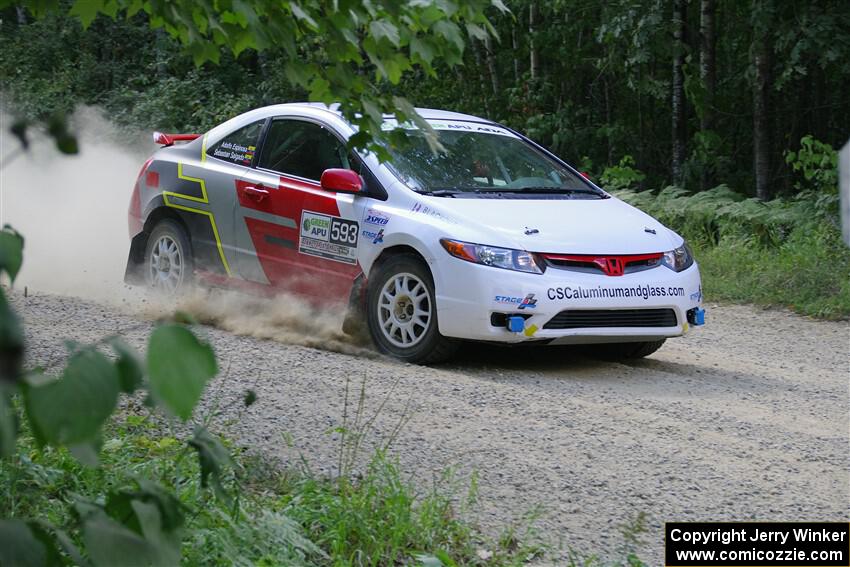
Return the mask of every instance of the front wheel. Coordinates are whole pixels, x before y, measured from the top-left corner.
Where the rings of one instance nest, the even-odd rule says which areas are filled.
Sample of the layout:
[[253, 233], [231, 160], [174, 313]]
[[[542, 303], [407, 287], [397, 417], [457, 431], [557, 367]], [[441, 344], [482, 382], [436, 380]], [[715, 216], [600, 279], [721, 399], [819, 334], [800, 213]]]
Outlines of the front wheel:
[[417, 257], [410, 255], [393, 256], [378, 267], [377, 272], [370, 280], [367, 299], [367, 321], [370, 334], [379, 350], [407, 362], [423, 364], [430, 364], [446, 360], [457, 350], [458, 342], [439, 335], [433, 280], [427, 267]]
[[145, 255], [145, 271], [147, 284], [156, 290], [172, 295], [185, 291], [191, 283], [194, 267], [189, 240], [181, 226], [176, 222], [166, 219], [157, 224], [148, 238]]
[[658, 350], [664, 344], [666, 339], [662, 339], [655, 341], [636, 342], [622, 343], [607, 343], [591, 345], [591, 355], [605, 360], [617, 360], [636, 359], [643, 358], [652, 354]]

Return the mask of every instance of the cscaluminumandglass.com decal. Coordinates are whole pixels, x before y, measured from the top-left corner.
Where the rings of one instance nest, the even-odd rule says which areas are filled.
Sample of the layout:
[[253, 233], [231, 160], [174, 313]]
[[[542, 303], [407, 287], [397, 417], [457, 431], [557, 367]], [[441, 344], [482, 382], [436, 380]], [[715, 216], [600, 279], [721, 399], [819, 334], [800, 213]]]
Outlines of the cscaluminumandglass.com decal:
[[773, 567], [777, 566], [798, 567], [850, 567], [850, 523], [824, 522], [735, 522], [713, 523], [671, 523], [665, 524], [665, 567]]
[[681, 287], [672, 287], [644, 285], [628, 287], [604, 287], [600, 285], [594, 288], [575, 286], [555, 287], [547, 289], [547, 295], [550, 300], [602, 299], [607, 298], [641, 298], [645, 300], [657, 297], [685, 297], [685, 290]]

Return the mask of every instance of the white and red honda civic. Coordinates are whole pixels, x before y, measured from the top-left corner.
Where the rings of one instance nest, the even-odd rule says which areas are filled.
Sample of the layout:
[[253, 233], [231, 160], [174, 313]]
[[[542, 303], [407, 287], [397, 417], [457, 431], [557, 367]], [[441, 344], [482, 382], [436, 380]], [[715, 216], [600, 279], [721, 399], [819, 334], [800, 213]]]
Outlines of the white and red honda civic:
[[613, 356], [626, 358], [650, 355], [666, 340], [704, 322], [699, 269], [682, 237], [641, 211], [606, 193], [555, 155], [507, 127], [469, 115], [424, 109], [417, 110], [438, 135], [442, 149], [434, 153], [421, 131], [388, 117], [383, 128], [406, 128], [409, 143], [388, 150], [391, 160], [380, 162], [374, 154], [348, 151], [346, 141], [357, 132], [334, 108], [316, 104], [282, 104], [246, 112], [201, 135], [154, 134], [162, 147], [144, 165], [133, 190], [129, 213], [131, 243], [126, 280], [176, 292], [192, 282], [258, 291], [272, 296], [281, 289], [323, 304], [340, 304], [347, 309], [345, 329], [367, 328], [378, 350], [410, 362], [430, 363], [448, 358], [464, 340], [507, 343], [588, 344]]

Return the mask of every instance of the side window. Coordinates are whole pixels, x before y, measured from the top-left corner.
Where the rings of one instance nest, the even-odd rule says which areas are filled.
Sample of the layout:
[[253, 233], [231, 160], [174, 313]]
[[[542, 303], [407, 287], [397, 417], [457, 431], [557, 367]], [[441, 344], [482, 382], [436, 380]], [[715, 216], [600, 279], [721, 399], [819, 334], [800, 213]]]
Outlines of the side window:
[[212, 147], [208, 149], [207, 154], [213, 157], [235, 164], [248, 166], [252, 163], [259, 137], [263, 127], [265, 120], [261, 120], [243, 127], [226, 136]]
[[277, 119], [272, 122], [265, 139], [258, 163], [259, 167], [316, 181], [320, 180], [323, 171], [330, 168], [349, 168], [350, 164], [346, 148], [334, 135], [325, 128], [315, 123], [295, 120]]

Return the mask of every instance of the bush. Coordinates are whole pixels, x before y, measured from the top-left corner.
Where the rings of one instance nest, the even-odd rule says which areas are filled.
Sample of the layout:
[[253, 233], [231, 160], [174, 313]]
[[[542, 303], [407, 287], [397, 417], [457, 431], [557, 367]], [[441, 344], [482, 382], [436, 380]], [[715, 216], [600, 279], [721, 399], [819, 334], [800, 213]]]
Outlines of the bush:
[[[39, 448], [26, 425], [20, 437], [18, 454], [0, 463], [0, 481], [7, 496], [0, 500], [0, 518], [30, 517], [57, 527], [77, 548], [84, 545], [85, 532], [79, 529], [73, 505], [79, 499], [96, 497], [114, 489], [134, 486], [138, 478], [156, 479], [172, 489], [186, 520], [182, 528], [181, 563], [187, 565], [287, 565], [385, 565], [410, 564], [416, 559], [438, 558], [443, 565], [518, 565], [541, 551], [517, 540], [490, 541], [457, 515], [453, 502], [461, 485], [449, 472], [423, 495], [403, 479], [396, 463], [384, 454], [377, 453], [361, 478], [318, 478], [308, 473], [278, 471], [255, 456], [231, 449], [240, 487], [237, 498], [229, 503], [191, 481], [201, 474], [198, 460], [185, 458], [185, 445], [155, 418], [135, 414], [143, 408], [131, 405], [129, 413], [106, 426], [100, 468], [85, 467], [66, 448]], [[459, 500], [473, 504], [474, 489]], [[478, 556], [485, 549], [486, 562]]]
[[606, 167], [600, 177], [601, 185], [607, 189], [613, 191], [627, 189], [640, 185], [646, 177], [645, 175], [634, 167], [635, 162], [632, 156], [626, 154], [617, 165]]
[[799, 181], [794, 185], [799, 191], [812, 190], [818, 193], [834, 194], [838, 192], [838, 153], [828, 144], [818, 141], [810, 134], [801, 139], [800, 148], [797, 152], [789, 151], [785, 154], [786, 163], [790, 165], [793, 171], [802, 175], [804, 181]]
[[[378, 566], [429, 560], [432, 565], [468, 564], [477, 557], [476, 544], [488, 545], [473, 528], [453, 514], [451, 487], [443, 483], [421, 499], [411, 485], [403, 481], [396, 465], [379, 453], [361, 480], [350, 480], [348, 466], [336, 479], [320, 480], [307, 476], [294, 483], [281, 483], [278, 470], [262, 478], [223, 442], [205, 429], [206, 418], [192, 419], [207, 383], [218, 373], [213, 349], [188, 328], [186, 315], [175, 314], [175, 322], [159, 324], [150, 335], [145, 359], [117, 336], [87, 346], [68, 341], [68, 361], [58, 377], [38, 369], [24, 372], [22, 362], [24, 340], [21, 325], [0, 287], [0, 483], [5, 489], [0, 504], [0, 564], [28, 567], [74, 564], [85, 566], [207, 564], [316, 565], [353, 563]], [[22, 264], [23, 237], [7, 227], [0, 231], [0, 270], [13, 282]], [[501, 548], [494, 544], [487, 565], [512, 565], [537, 552], [520, 545]], [[341, 447], [340, 463], [353, 461], [361, 438], [357, 419], [349, 447]], [[250, 406], [257, 398], [248, 390], [243, 403]], [[118, 410], [122, 398], [126, 409]]]
[[[850, 316], [850, 250], [841, 242], [837, 194], [810, 189], [791, 199], [780, 198], [767, 202], [745, 197], [722, 185], [708, 191], [692, 194], [680, 188], [668, 187], [656, 194], [651, 191], [618, 191], [617, 196], [652, 215], [683, 236], [691, 243], [700, 264], [706, 296], [710, 299], [722, 299], [788, 307], [803, 314], [826, 318], [845, 318]], [[821, 173], [810, 176], [828, 184], [829, 175]]]

